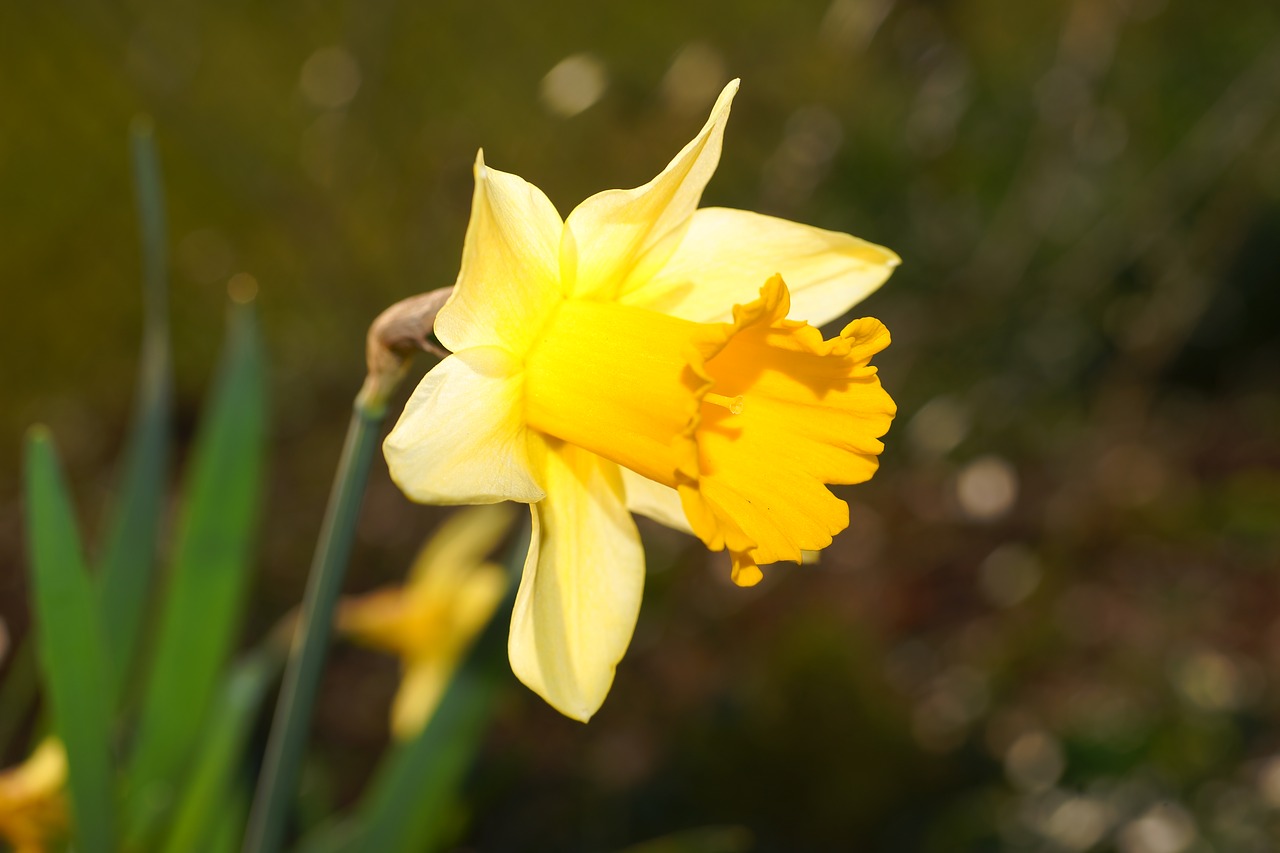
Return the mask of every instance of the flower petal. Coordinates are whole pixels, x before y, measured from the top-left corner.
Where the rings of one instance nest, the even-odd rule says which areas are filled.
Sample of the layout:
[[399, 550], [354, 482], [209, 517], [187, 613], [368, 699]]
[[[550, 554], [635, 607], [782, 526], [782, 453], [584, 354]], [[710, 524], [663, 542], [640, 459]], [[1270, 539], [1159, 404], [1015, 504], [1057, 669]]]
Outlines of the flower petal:
[[521, 362], [508, 351], [495, 347], [481, 347], [460, 351], [440, 362], [422, 379], [383, 446], [392, 478], [411, 499], [425, 503], [494, 503], [504, 500], [527, 502], [540, 500], [545, 494], [529, 465], [527, 431], [524, 424]]
[[694, 533], [685, 515], [679, 494], [676, 489], [657, 482], [623, 467], [622, 474], [628, 509], [677, 530], [687, 533]]
[[532, 505], [533, 537], [512, 616], [508, 650], [513, 670], [518, 678], [563, 714], [585, 722], [599, 709], [613, 681], [615, 668], [628, 647], [638, 616], [644, 581], [644, 555], [634, 523], [626, 508], [618, 466], [580, 448], [547, 438], [541, 474], [547, 487], [547, 499]]
[[339, 603], [336, 615], [336, 627], [342, 634], [364, 646], [395, 654], [405, 654], [412, 646], [412, 629], [416, 615], [411, 608], [409, 598], [401, 587], [384, 587], [361, 595], [345, 598]]
[[567, 218], [561, 252], [561, 261], [566, 295], [607, 299], [643, 282], [660, 268], [674, 251], [719, 160], [724, 129], [738, 84], [736, 79], [724, 87], [706, 124], [657, 177], [641, 187], [627, 190], [606, 190], [583, 201]]
[[400, 686], [393, 700], [391, 711], [391, 731], [395, 738], [402, 741], [412, 738], [420, 732], [440, 702], [453, 668], [441, 666], [439, 662], [429, 660], [408, 665], [402, 673]]
[[427, 586], [430, 590], [450, 588], [477, 567], [507, 533], [516, 514], [515, 509], [505, 503], [467, 508], [457, 512], [445, 521], [423, 547], [409, 570], [410, 584]]
[[451, 677], [476, 637], [492, 617], [508, 586], [508, 573], [495, 563], [472, 565], [448, 588], [439, 590], [435, 600], [419, 600], [417, 618], [430, 624], [417, 626], [424, 642], [406, 661], [401, 684], [392, 707], [392, 730], [397, 738], [405, 739], [418, 733], [435, 710]]
[[541, 190], [517, 176], [485, 166], [481, 151], [474, 166], [475, 184], [471, 214], [465, 238], [460, 271], [453, 294], [437, 316], [434, 334], [453, 352], [477, 346], [503, 346], [520, 354], [529, 345], [541, 322], [560, 300], [559, 253], [563, 224], [557, 211]]
[[[733, 327], [725, 326], [725, 339], [702, 367], [721, 402], [705, 391], [680, 468], [678, 485], [685, 511], [696, 534], [712, 549], [728, 548], [733, 556], [734, 581], [747, 586], [760, 580], [759, 564], [787, 560], [800, 562], [804, 550], [822, 550], [848, 523], [848, 507], [825, 486], [865, 482], [876, 470], [884, 436], [897, 410], [882, 386], [870, 359], [889, 344], [889, 333], [879, 321], [867, 317], [848, 324], [839, 336], [825, 341], [817, 329], [803, 322], [785, 319], [789, 312], [787, 288], [777, 275], [762, 287], [759, 300], [735, 308]], [[734, 400], [736, 406], [723, 406], [724, 399]]]
[[760, 286], [771, 276], [780, 272], [792, 292], [791, 316], [819, 326], [834, 319], [877, 289], [901, 261], [893, 251], [849, 235], [746, 211], [721, 208], [698, 209], [680, 245], [662, 269], [643, 285], [623, 295], [620, 302], [699, 322], [724, 322], [731, 319], [733, 305], [750, 303], [758, 297]]

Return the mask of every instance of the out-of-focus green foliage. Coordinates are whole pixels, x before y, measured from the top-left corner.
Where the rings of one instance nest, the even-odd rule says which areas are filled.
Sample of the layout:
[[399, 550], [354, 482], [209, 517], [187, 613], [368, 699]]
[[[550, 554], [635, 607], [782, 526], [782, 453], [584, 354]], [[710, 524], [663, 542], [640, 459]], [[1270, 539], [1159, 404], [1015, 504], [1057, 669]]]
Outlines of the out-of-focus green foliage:
[[132, 138], [136, 196], [142, 248], [145, 318], [135, 406], [124, 459], [119, 502], [109, 527], [98, 571], [101, 590], [102, 624], [106, 633], [117, 695], [130, 674], [129, 669], [150, 592], [157, 540], [163, 517], [164, 495], [171, 451], [172, 413], [172, 372], [168, 325], [168, 239], [159, 165], [150, 126], [135, 120]]
[[202, 430], [195, 443], [175, 539], [171, 570], [151, 651], [152, 659], [143, 694], [129, 780], [144, 826], [150, 802], [169, 803], [173, 784], [189, 761], [205, 727], [219, 722], [207, 715], [236, 642], [259, 516], [263, 453], [265, 448], [264, 380], [261, 350], [251, 307], [241, 307], [234, 312], [225, 353]]
[[[592, 191], [646, 180], [702, 121], [699, 81], [743, 77], [720, 168], [704, 201], [780, 214], [891, 245], [905, 264], [859, 311], [886, 321], [895, 342], [877, 361], [900, 408], [877, 479], [849, 491], [852, 525], [814, 567], [775, 569], [757, 591], [733, 590], [686, 540], [646, 527], [650, 576], [637, 637], [604, 710], [584, 730], [517, 690], [504, 694], [460, 804], [449, 811], [464, 844], [479, 849], [615, 849], [703, 825], [745, 826], [754, 849], [979, 850], [1154, 850], [1154, 845], [1264, 853], [1280, 834], [1280, 645], [1277, 641], [1280, 467], [1276, 266], [1280, 227], [1280, 9], [1270, 0], [1211, 5], [1183, 0], [954, 0], [565, 4], [559, 14], [529, 3], [332, 4], [70, 3], [0, 5], [0, 92], [7, 105], [0, 141], [0, 208], [7, 216], [0, 261], [7, 327], [0, 446], [16, 447], [27, 422], [50, 421], [89, 518], [98, 518], [134, 365], [136, 267], [121, 131], [141, 108], [154, 115], [170, 178], [178, 448], [188, 445], [229, 279], [244, 273], [258, 281], [264, 333], [272, 343], [275, 435], [271, 512], [246, 638], [253, 639], [297, 601], [372, 316], [399, 297], [452, 281], [462, 245], [475, 151], [544, 187], [563, 211]], [[325, 675], [303, 801], [324, 814], [355, 809], [386, 744], [385, 710], [397, 673], [361, 651], [338, 648]], [[376, 471], [356, 544], [352, 590], [396, 578], [438, 514], [410, 505]], [[595, 57], [606, 82], [598, 101], [570, 117], [542, 96], [548, 71], [581, 52]], [[18, 529], [0, 527], [0, 614], [19, 635], [26, 625]], [[0, 462], [0, 493], [18, 494], [16, 456]]]
[[252, 726], [261, 708], [262, 701], [279, 670], [280, 654], [268, 650], [252, 653], [236, 663], [226, 677], [211, 708], [178, 806], [172, 811], [163, 848], [168, 853], [190, 853], [223, 849], [217, 844], [219, 835], [231, 835], [233, 848], [237, 847], [243, 832], [244, 807], [242, 801], [247, 794], [238, 783]]
[[[237, 306], [218, 378], [191, 461], [170, 571], [152, 647], [139, 652], [147, 675], [139, 710], [130, 698], [116, 705], [132, 669], [135, 641], [151, 618], [146, 612], [148, 576], [161, 525], [161, 503], [169, 444], [169, 346], [165, 311], [164, 222], [155, 154], [147, 135], [135, 138], [140, 216], [143, 226], [148, 312], [140, 370], [140, 387], [120, 500], [97, 579], [87, 571], [75, 512], [47, 428], [34, 428], [28, 437], [25, 469], [27, 524], [36, 630], [33, 636], [50, 711], [49, 728], [66, 746], [75, 843], [86, 850], [152, 849], [160, 827], [170, 826], [180, 850], [208, 840], [235, 798], [231, 776], [244, 762], [243, 743], [280, 656], [267, 649], [228, 673], [226, 664], [236, 638], [257, 523], [265, 441], [264, 371], [258, 333], [251, 306]], [[216, 704], [212, 697], [225, 680], [225, 699]], [[116, 835], [122, 814], [124, 838]]]
[[94, 583], [85, 566], [75, 514], [48, 430], [34, 428], [28, 437], [25, 466], [27, 519], [38, 642], [43, 679], [49, 700], [52, 731], [62, 740], [68, 756], [68, 787], [72, 814], [86, 851], [111, 851], [115, 834], [115, 799], [110, 744], [112, 694]]

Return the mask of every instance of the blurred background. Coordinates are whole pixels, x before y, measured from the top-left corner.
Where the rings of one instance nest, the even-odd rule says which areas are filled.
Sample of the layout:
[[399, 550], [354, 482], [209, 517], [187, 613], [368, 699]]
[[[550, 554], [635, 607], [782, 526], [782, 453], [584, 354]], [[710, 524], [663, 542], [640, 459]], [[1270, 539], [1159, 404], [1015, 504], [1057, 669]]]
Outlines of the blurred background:
[[[876, 480], [840, 493], [852, 503], [852, 526], [813, 567], [775, 566], [757, 589], [733, 588], [726, 560], [683, 536], [644, 524], [650, 572], [641, 624], [606, 705], [587, 727], [563, 718], [512, 679], [458, 809], [458, 845], [473, 850], [611, 850], [666, 837], [642, 850], [1117, 850], [1126, 853], [1280, 850], [1280, 98], [1280, 8], [1271, 0], [1049, 0], [566, 3], [241, 3], [69, 0], [0, 4], [0, 365], [0, 618], [10, 639], [28, 630], [18, 468], [22, 430], [41, 420], [57, 435], [89, 531], [101, 520], [131, 402], [143, 310], [126, 129], [138, 112], [154, 117], [169, 207], [180, 451], [185, 451], [221, 338], [228, 291], [257, 295], [271, 361], [272, 445], [267, 513], [244, 642], [256, 642], [299, 598], [353, 396], [362, 378], [364, 329], [385, 305], [454, 280], [468, 216], [474, 153], [541, 186], [564, 214], [592, 191], [644, 183], [695, 133], [724, 82], [742, 77], [720, 167], [703, 203], [753, 209], [855, 234], [898, 250], [904, 266], [855, 312], [885, 320], [895, 342], [877, 361], [899, 409]], [[338, 645], [325, 675], [303, 798], [317, 816], [354, 800], [384, 746], [396, 664], [374, 653]], [[347, 586], [354, 592], [398, 580], [443, 511], [409, 505], [376, 462]]]

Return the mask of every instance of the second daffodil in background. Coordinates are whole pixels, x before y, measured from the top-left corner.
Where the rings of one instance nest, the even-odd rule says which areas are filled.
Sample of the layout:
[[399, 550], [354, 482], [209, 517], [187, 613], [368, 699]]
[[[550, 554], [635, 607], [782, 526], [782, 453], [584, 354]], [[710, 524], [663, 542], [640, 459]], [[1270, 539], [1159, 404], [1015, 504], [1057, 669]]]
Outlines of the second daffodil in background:
[[800, 560], [802, 550], [822, 550], [848, 523], [848, 507], [826, 488], [870, 479], [895, 409], [868, 360], [889, 343], [889, 333], [876, 319], [857, 319], [828, 341], [813, 326], [835, 319], [883, 283], [899, 260], [893, 252], [850, 236], [739, 210], [696, 207], [720, 156], [723, 131], [737, 86], [736, 80], [722, 92], [706, 125], [654, 180], [634, 190], [606, 190], [584, 201], [563, 220], [540, 189], [477, 158], [472, 212], [455, 290], [435, 321], [436, 336], [452, 353], [425, 376], [384, 445], [393, 478], [412, 499], [430, 503], [524, 502], [532, 506], [533, 534], [512, 618], [508, 651], [515, 674], [561, 712], [584, 722], [600, 707], [633, 632], [643, 590], [644, 558], [631, 510], [695, 534], [711, 549], [731, 552], [734, 581], [747, 586], [761, 579], [760, 564]]
[[64, 791], [67, 783], [67, 757], [62, 743], [54, 738], [46, 738], [24, 763], [0, 772], [0, 838], [12, 846], [15, 853], [41, 853], [61, 848], [65, 842], [69, 824], [68, 808]]
[[403, 677], [392, 708], [391, 732], [399, 739], [409, 739], [422, 730], [442, 698], [450, 679], [507, 590], [507, 573], [499, 566], [485, 560], [509, 530], [514, 513], [506, 506], [484, 506], [462, 511], [445, 522], [417, 556], [404, 586], [381, 589], [340, 602], [337, 619], [338, 630], [360, 643], [400, 657]]

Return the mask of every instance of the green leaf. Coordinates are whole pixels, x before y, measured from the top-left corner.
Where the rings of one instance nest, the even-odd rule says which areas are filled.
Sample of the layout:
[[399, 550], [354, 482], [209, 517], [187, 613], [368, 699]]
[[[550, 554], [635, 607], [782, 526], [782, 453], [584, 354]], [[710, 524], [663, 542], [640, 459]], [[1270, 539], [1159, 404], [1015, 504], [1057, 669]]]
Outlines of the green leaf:
[[111, 704], [108, 698], [108, 661], [105, 656], [94, 582], [86, 570], [75, 514], [51, 438], [44, 427], [35, 427], [27, 434], [25, 466], [26, 516], [35, 616], [35, 634], [54, 730], [67, 751], [71, 808], [76, 828], [77, 850], [104, 851], [114, 849], [114, 801], [110, 751]]
[[472, 658], [456, 675], [439, 707], [419, 737], [392, 750], [371, 789], [369, 801], [361, 813], [360, 849], [409, 852], [437, 849], [447, 840], [445, 830], [452, 825], [449, 813], [464, 775], [471, 765], [489, 721], [500, 677], [490, 659], [500, 657], [501, 647], [489, 642], [478, 648], [489, 660]]
[[130, 780], [132, 817], [129, 838], [134, 841], [173, 802], [175, 787], [189, 763], [235, 638], [258, 519], [265, 440], [264, 367], [255, 316], [250, 306], [235, 305], [215, 386], [194, 446], [176, 530], [174, 557], [154, 642], [155, 654], [144, 689]]
[[154, 573], [157, 539], [163, 513], [163, 496], [171, 444], [172, 366], [167, 315], [167, 235], [160, 173], [150, 121], [135, 120], [131, 133], [135, 188], [142, 247], [145, 317], [137, 393], [123, 464], [120, 492], [112, 514], [98, 570], [102, 616], [117, 683], [113, 692], [118, 696], [130, 672]]
[[[237, 800], [234, 779], [237, 768], [243, 763], [245, 742], [268, 687], [278, 675], [283, 662], [283, 655], [260, 650], [248, 656], [233, 668], [226, 680], [202, 738], [194, 768], [174, 815], [165, 849], [171, 853], [190, 853], [201, 849], [224, 821], [229, 809], [237, 804], [243, 813], [244, 798]], [[233, 835], [238, 842], [243, 825]]]

